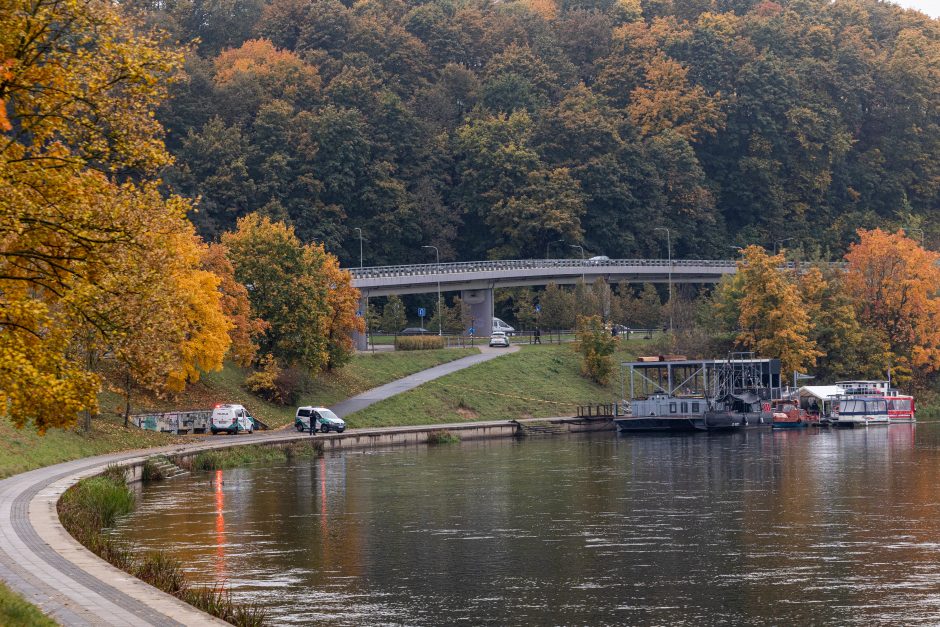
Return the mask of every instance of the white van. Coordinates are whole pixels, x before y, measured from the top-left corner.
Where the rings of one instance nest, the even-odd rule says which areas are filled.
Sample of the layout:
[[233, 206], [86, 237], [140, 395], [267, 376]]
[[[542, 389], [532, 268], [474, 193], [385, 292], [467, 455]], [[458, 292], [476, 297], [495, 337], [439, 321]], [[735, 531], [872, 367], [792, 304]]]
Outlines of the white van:
[[498, 318], [494, 317], [492, 324], [492, 332], [501, 332], [509, 336], [513, 335], [515, 330], [514, 328]]
[[304, 406], [297, 409], [295, 416], [295, 427], [298, 432], [310, 431], [310, 420], [314, 419], [314, 431], [319, 431], [322, 433], [327, 433], [331, 431], [342, 433], [346, 427], [346, 423], [328, 408], [322, 407]]
[[254, 420], [248, 412], [242, 405], [236, 404], [222, 404], [216, 406], [213, 410], [210, 422], [210, 431], [214, 435], [220, 432], [224, 432], [237, 435], [240, 431], [243, 432], [252, 433], [254, 429]]

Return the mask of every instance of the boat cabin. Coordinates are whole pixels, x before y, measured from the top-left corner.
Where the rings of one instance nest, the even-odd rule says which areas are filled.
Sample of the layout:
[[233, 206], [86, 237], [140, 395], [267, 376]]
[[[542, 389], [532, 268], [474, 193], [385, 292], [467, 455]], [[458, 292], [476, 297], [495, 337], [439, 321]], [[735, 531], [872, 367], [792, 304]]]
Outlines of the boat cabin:
[[653, 394], [645, 398], [633, 399], [631, 403], [632, 415], [636, 417], [659, 416], [703, 416], [708, 407], [705, 397], [679, 397], [671, 396], [663, 392]]
[[804, 386], [798, 389], [799, 403], [800, 408], [817, 417], [829, 417], [833, 415], [833, 410], [837, 407], [838, 399], [845, 395], [845, 390], [841, 387], [837, 385], [829, 385], [823, 386], [817, 385], [815, 386]]

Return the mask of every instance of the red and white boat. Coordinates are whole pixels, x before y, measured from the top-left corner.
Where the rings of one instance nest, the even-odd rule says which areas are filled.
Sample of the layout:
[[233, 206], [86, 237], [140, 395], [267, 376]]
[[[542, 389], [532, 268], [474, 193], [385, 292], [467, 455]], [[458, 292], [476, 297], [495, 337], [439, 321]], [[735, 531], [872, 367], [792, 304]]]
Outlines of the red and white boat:
[[890, 381], [859, 380], [857, 381], [842, 381], [835, 383], [848, 394], [860, 394], [884, 396], [887, 402], [888, 418], [890, 423], [916, 423], [915, 412], [915, 400], [913, 396], [901, 394], [898, 390], [891, 388]]

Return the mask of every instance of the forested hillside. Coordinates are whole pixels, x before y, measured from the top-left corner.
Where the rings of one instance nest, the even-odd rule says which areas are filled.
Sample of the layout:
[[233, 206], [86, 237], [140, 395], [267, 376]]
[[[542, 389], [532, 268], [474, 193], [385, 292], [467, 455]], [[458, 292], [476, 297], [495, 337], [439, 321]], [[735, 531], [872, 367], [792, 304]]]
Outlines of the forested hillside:
[[860, 226], [923, 228], [929, 245], [940, 233], [928, 220], [940, 203], [940, 21], [874, 0], [796, 0], [789, 2], [730, 0], [529, 0], [515, 2], [362, 0], [344, 4], [336, 0], [164, 0], [135, 6], [182, 43], [195, 41], [185, 63], [187, 80], [175, 87], [159, 113], [176, 164], [164, 177], [175, 193], [202, 198], [193, 219], [202, 234], [213, 239], [254, 210], [292, 223], [303, 241], [321, 241], [347, 264], [358, 264], [358, 226], [364, 231], [366, 265], [430, 260], [422, 244], [440, 246], [442, 260], [576, 255], [566, 244], [583, 244], [587, 253], [613, 256], [663, 256], [666, 242], [656, 227], [670, 227], [676, 257], [729, 257], [728, 244], [771, 244], [785, 237], [808, 255], [840, 256]]

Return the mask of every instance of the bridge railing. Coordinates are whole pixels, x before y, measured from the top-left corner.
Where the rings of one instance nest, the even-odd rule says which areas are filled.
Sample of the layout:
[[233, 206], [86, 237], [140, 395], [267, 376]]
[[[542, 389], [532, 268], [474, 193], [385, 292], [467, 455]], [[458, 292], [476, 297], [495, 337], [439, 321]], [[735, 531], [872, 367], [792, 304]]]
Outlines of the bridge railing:
[[526, 269], [593, 268], [653, 267], [673, 267], [677, 268], [694, 267], [725, 268], [735, 267], [736, 262], [727, 260], [698, 260], [678, 259], [670, 261], [665, 259], [621, 259], [599, 260], [564, 259], [537, 259], [533, 260], [510, 260], [437, 263], [355, 268], [349, 269], [354, 279], [378, 278], [443, 274], [454, 274], [490, 271], [508, 271]]

